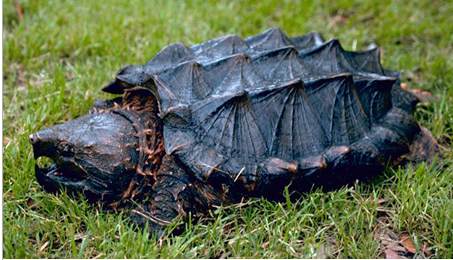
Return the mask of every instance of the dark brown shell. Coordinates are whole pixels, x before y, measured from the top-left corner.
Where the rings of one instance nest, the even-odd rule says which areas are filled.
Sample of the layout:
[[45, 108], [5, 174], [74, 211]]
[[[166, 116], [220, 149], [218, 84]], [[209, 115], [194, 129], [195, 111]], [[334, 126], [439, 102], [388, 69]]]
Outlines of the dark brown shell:
[[[410, 114], [416, 103], [416, 99], [399, 88], [399, 73], [382, 68], [378, 49], [357, 52], [345, 51], [336, 38], [326, 42], [317, 32], [289, 39], [280, 29], [275, 28], [243, 40], [234, 34], [229, 36], [188, 47], [180, 43], [169, 45], [142, 66], [130, 65], [123, 68], [116, 74], [116, 79], [105, 86], [104, 91], [111, 93], [123, 93], [125, 89], [140, 86], [150, 89], [158, 101], [160, 114], [164, 124], [164, 137], [166, 153], [178, 157], [200, 180], [232, 184], [236, 183], [249, 192], [261, 194], [292, 182], [313, 183], [333, 184], [380, 173], [387, 162], [409, 152], [413, 137], [421, 130]], [[300, 176], [294, 177], [296, 171]]]

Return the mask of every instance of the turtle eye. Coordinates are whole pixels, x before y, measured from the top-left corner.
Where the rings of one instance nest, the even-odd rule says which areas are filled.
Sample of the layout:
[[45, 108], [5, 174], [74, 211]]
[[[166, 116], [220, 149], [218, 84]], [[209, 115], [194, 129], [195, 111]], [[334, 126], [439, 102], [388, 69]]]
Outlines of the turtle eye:
[[60, 155], [64, 157], [73, 157], [74, 155], [74, 149], [70, 143], [66, 142], [60, 142], [57, 147]]

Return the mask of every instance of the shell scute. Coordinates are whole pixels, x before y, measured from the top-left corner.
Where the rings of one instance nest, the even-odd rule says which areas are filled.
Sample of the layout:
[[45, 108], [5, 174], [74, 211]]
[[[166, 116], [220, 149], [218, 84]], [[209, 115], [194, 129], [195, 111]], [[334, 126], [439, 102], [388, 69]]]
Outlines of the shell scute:
[[191, 47], [191, 49], [199, 62], [208, 61], [219, 59], [239, 53], [244, 53], [249, 49], [248, 45], [237, 35], [230, 35], [203, 43], [197, 44]]
[[272, 81], [275, 83], [282, 82], [286, 82], [294, 79], [303, 78], [307, 78], [310, 74], [310, 69], [303, 60], [299, 58], [297, 51], [293, 46], [289, 46], [269, 51], [262, 54], [253, 58], [252, 63], [257, 67], [259, 72], [264, 79], [268, 81]]

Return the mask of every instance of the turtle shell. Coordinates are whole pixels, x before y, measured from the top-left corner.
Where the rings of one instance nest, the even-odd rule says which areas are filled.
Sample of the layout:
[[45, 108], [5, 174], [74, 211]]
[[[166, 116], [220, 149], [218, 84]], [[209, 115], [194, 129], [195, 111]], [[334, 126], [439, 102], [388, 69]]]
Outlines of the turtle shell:
[[410, 114], [414, 108], [417, 100], [399, 88], [399, 73], [383, 69], [378, 48], [357, 52], [345, 51], [337, 39], [326, 41], [316, 32], [292, 38], [288, 37], [277, 27], [243, 40], [235, 34], [188, 47], [180, 43], [169, 45], [142, 66], [132, 65], [123, 67], [117, 74], [115, 80], [107, 84], [103, 90], [110, 93], [123, 93], [126, 89], [141, 86], [150, 90], [158, 101], [160, 118], [162, 118], [166, 153], [174, 155], [199, 179], [222, 187], [235, 187], [240, 194], [264, 195], [292, 183], [300, 189], [317, 183], [328, 187], [381, 173], [386, 163], [408, 153], [410, 143], [420, 129]]

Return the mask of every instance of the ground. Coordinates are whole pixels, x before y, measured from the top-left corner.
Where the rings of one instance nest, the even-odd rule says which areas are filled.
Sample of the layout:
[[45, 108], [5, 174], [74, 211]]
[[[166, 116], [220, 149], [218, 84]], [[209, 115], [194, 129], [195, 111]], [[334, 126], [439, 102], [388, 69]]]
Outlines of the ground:
[[[453, 44], [453, 2], [436, 0], [404, 1], [387, 0], [297, 1], [268, 0], [260, 1], [50, 1], [3, 1], [3, 257], [8, 258], [317, 258], [376, 258], [402, 256], [412, 258], [453, 258], [453, 174]], [[402, 81], [410, 88], [432, 92], [432, 97], [417, 107], [416, 118], [433, 133], [443, 152], [445, 165], [441, 168], [422, 166], [387, 170], [383, 176], [368, 183], [360, 183], [331, 192], [314, 191], [297, 202], [276, 203], [258, 199], [250, 199], [234, 205], [213, 210], [195, 225], [188, 224], [182, 236], [157, 239], [129, 225], [127, 215], [104, 212], [80, 198], [68, 198], [65, 194], [56, 196], [44, 192], [34, 177], [34, 161], [28, 135], [38, 130], [85, 114], [95, 99], [113, 97], [101, 92], [101, 87], [112, 78], [119, 68], [127, 64], [143, 64], [164, 46], [177, 41], [190, 45], [229, 34], [247, 37], [277, 26], [291, 37], [317, 30], [327, 38], [338, 37], [346, 50], [362, 50], [373, 44], [380, 46], [384, 67], [394, 70], [404, 70]]]

